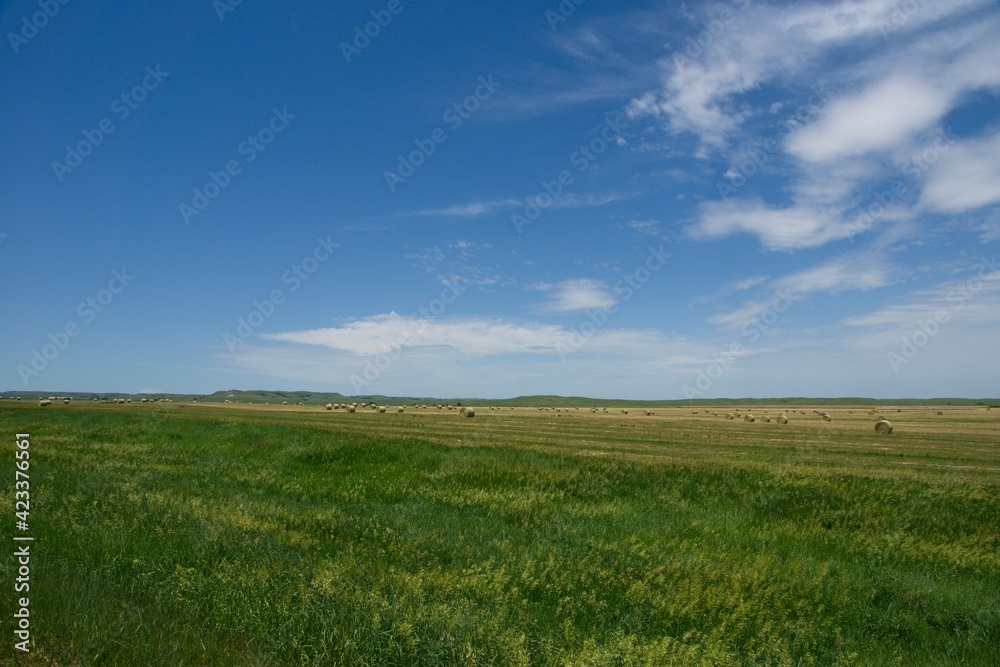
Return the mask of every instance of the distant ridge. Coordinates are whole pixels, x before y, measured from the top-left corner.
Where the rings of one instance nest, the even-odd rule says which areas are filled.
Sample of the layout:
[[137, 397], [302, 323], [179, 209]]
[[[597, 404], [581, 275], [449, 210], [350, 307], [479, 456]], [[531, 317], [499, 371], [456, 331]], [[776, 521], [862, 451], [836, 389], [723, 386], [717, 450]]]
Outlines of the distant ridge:
[[653, 400], [601, 399], [577, 396], [527, 395], [501, 399], [458, 397], [451, 398], [371, 395], [348, 396], [335, 392], [251, 390], [228, 390], [205, 394], [85, 392], [29, 391], [0, 391], [0, 397], [7, 400], [20, 396], [24, 400], [33, 400], [43, 397], [69, 398], [75, 400], [108, 400], [117, 398], [154, 399], [168, 398], [175, 402], [221, 403], [228, 400], [234, 403], [303, 403], [309, 405], [320, 405], [330, 402], [371, 402], [396, 405], [431, 404], [458, 404], [478, 406], [563, 407], [589, 406], [608, 407], [632, 406], [657, 407], [767, 405], [883, 405], [914, 406], [937, 405], [974, 406], [1000, 406], [1000, 398], [907, 398], [879, 399], [860, 397], [819, 397], [735, 398]]

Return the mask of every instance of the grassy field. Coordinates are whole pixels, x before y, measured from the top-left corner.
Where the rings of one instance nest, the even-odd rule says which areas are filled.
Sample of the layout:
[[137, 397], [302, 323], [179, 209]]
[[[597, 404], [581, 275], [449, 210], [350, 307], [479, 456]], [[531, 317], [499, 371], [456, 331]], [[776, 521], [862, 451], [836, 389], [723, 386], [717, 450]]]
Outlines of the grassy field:
[[[13, 582], [14, 433], [31, 433], [31, 605], [34, 651], [19, 657], [12, 647], [14, 592], [5, 585], [2, 663], [73, 665], [1000, 665], [1000, 409], [974, 408], [876, 408], [896, 425], [892, 436], [876, 436], [867, 407], [827, 407], [834, 421], [825, 423], [807, 407], [786, 408], [791, 423], [727, 421], [724, 409], [599, 411], [478, 408], [473, 420], [446, 410], [329, 412], [315, 406], [57, 403], [43, 409], [33, 402], [2, 401], [5, 530], [4, 581]], [[779, 409], [753, 406], [754, 414], [776, 416]]]

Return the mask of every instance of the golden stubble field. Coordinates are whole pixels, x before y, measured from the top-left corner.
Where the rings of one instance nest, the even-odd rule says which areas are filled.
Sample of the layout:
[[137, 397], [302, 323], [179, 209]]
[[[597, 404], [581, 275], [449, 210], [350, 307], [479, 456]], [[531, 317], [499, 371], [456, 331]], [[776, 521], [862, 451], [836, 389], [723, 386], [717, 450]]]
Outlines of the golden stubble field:
[[[946, 474], [952, 479], [964, 472], [972, 477], [1000, 475], [1000, 409], [958, 406], [785, 405], [653, 407], [597, 407], [586, 405], [567, 407], [500, 407], [474, 403], [475, 418], [462, 418], [459, 406], [407, 405], [401, 414], [390, 404], [384, 414], [360, 405], [354, 413], [314, 406], [235, 403], [231, 404], [202, 404], [198, 408], [220, 408], [267, 419], [267, 415], [340, 429], [360, 428], [388, 436], [419, 437], [450, 445], [509, 445], [588, 456], [604, 456], [658, 460], [700, 460], [716, 458], [746, 458], [748, 446], [753, 448], [753, 462], [822, 464], [865, 474]], [[876, 434], [874, 424], [883, 417], [893, 424], [893, 434]], [[782, 413], [789, 419], [785, 425], [776, 420]], [[753, 415], [755, 422], [744, 421], [745, 415]]]

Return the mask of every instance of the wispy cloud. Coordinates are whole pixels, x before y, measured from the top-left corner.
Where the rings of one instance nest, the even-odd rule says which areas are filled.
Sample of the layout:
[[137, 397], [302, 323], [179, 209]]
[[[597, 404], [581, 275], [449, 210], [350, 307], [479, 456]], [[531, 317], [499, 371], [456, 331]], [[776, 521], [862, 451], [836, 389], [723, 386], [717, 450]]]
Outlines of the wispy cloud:
[[847, 234], [830, 212], [818, 207], [798, 205], [782, 208], [775, 208], [758, 199], [741, 199], [735, 200], [706, 202], [701, 208], [701, 220], [689, 228], [689, 235], [695, 239], [706, 239], [721, 238], [740, 232], [757, 236], [766, 248], [774, 250], [789, 250], [821, 246], [833, 239], [846, 238]]
[[732, 290], [739, 291], [747, 290], [762, 284], [768, 280], [768, 276], [755, 276], [736, 280], [730, 283], [727, 287]]
[[[525, 206], [526, 199], [504, 198], [505, 199], [481, 200], [439, 208], [417, 210], [413, 215], [426, 216], [473, 218], [505, 210], [510, 210]], [[634, 195], [626, 193], [588, 194], [566, 193], [555, 199], [549, 208], [575, 208], [601, 206], [611, 203], [628, 199]]]
[[395, 348], [417, 348], [440, 347], [471, 355], [490, 355], [510, 353], [535, 353], [554, 350], [557, 344], [567, 342], [568, 332], [558, 326], [541, 324], [519, 324], [498, 319], [476, 318], [446, 319], [422, 318], [389, 313], [351, 321], [337, 327], [261, 335], [267, 340], [322, 346], [358, 355], [370, 355], [384, 353]]
[[549, 293], [549, 299], [544, 303], [539, 305], [536, 309], [540, 313], [557, 314], [569, 313], [604, 308], [614, 305], [616, 301], [609, 287], [601, 281], [590, 279], [575, 279], [563, 281], [555, 285], [544, 284], [536, 287]]
[[804, 160], [819, 162], [891, 148], [940, 120], [952, 103], [948, 95], [914, 75], [894, 73], [859, 93], [841, 96], [830, 103], [817, 120], [791, 135], [787, 145], [791, 154]]
[[457, 239], [454, 241], [430, 247], [407, 255], [413, 266], [433, 276], [443, 285], [462, 286], [476, 285], [485, 286], [514, 283], [513, 279], [505, 278], [494, 265], [493, 248], [492, 244], [475, 242], [464, 239]]
[[518, 199], [509, 198], [505, 199], [475, 201], [463, 204], [458, 204], [448, 207], [432, 209], [424, 209], [416, 212], [416, 215], [425, 216], [473, 218], [491, 213], [495, 211], [507, 209], [522, 204]]
[[838, 294], [845, 291], [860, 290], [866, 291], [889, 285], [893, 280], [893, 267], [881, 252], [866, 252], [842, 256], [825, 261], [814, 267], [773, 281], [772, 285], [776, 289], [792, 290], [801, 295], [813, 293]]
[[994, 134], [958, 142], [942, 155], [929, 170], [925, 187], [922, 194], [922, 203], [932, 209], [948, 213], [958, 213], [1000, 202], [1000, 131]]
[[[1000, 16], [986, 11], [988, 0], [965, 0], [952, 3], [924, 3], [903, 15], [892, 0], [843, 0], [833, 3], [811, 3], [780, 7], [756, 3], [735, 11], [710, 44], [692, 56], [681, 48], [662, 61], [662, 84], [633, 100], [629, 111], [634, 120], [649, 119], [672, 135], [692, 134], [702, 142], [694, 156], [721, 155], [734, 162], [760, 139], [761, 121], [777, 112], [785, 116], [774, 135], [774, 119], [766, 122], [779, 147], [769, 159], [766, 170], [781, 169], [787, 184], [782, 194], [764, 199], [752, 188], [734, 198], [704, 202], [689, 232], [693, 239], [710, 240], [743, 233], [755, 236], [769, 250], [792, 250], [816, 247], [878, 229], [878, 222], [918, 217], [917, 196], [924, 186], [923, 205], [954, 214], [1000, 202], [996, 184], [1000, 165], [995, 135], [958, 145], [932, 169], [913, 169], [912, 156], [925, 150], [945, 117], [977, 91], [994, 90], [1000, 83], [1000, 70], [990, 64], [1000, 59]], [[881, 184], [903, 177], [910, 179], [908, 196], [896, 198], [873, 224], [860, 228], [852, 223], [859, 201], [873, 198]], [[817, 82], [830, 85], [820, 92], [752, 102], [745, 93], [773, 83], [786, 91], [805, 90]], [[709, 4], [700, 20], [711, 20], [719, 8]], [[739, 171], [731, 166], [723, 178], [740, 178]], [[793, 112], [797, 100], [808, 94], [809, 100]], [[842, 57], [850, 49], [854, 57]]]
[[799, 302], [815, 294], [833, 295], [847, 291], [870, 291], [893, 283], [893, 267], [880, 251], [865, 251], [841, 256], [826, 260], [810, 268], [778, 278], [769, 280], [763, 277], [750, 278], [736, 283], [735, 289], [746, 290], [761, 287], [760, 294], [736, 307], [713, 315], [707, 321], [711, 324], [726, 328], [740, 328], [767, 309], [777, 306], [782, 313], [794, 302]]
[[960, 316], [968, 324], [1000, 324], [1000, 270], [993, 259], [992, 264], [984, 262], [977, 266], [983, 270], [972, 272], [961, 279], [942, 282], [931, 288], [916, 291], [895, 303], [887, 304], [875, 311], [847, 318], [843, 322], [847, 326], [871, 329], [896, 331], [913, 329], [919, 321], [926, 319], [934, 320], [936, 313], [946, 313], [950, 316]]
[[662, 229], [659, 221], [652, 219], [644, 220], [631, 220], [625, 223], [627, 227], [637, 232], [642, 235], [658, 237], [663, 237], [664, 233]]

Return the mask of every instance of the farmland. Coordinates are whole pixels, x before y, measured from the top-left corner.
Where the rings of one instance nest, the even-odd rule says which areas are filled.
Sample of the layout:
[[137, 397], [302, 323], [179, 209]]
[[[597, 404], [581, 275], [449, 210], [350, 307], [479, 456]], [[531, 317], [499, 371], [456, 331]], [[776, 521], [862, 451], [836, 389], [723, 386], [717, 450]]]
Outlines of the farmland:
[[[33, 648], [23, 664], [211, 665], [849, 665], [1000, 664], [1000, 410], [974, 406], [909, 407], [867, 406], [751, 406], [757, 422], [725, 419], [728, 407], [614, 409], [477, 407], [475, 419], [462, 418], [456, 410], [407, 407], [404, 413], [328, 411], [317, 405], [147, 403], [123, 405], [77, 401], [41, 408], [34, 401], [0, 402], [7, 466], [3, 508], [12, 526], [14, 433], [31, 433], [33, 559], [31, 581]], [[893, 435], [877, 436], [872, 426], [880, 414], [894, 422]], [[11, 581], [17, 568], [8, 548], [3, 580]], [[12, 637], [12, 615], [4, 613], [4, 635]], [[782, 410], [790, 417], [787, 426], [772, 421]], [[812, 410], [829, 411], [833, 421], [823, 422]]]

